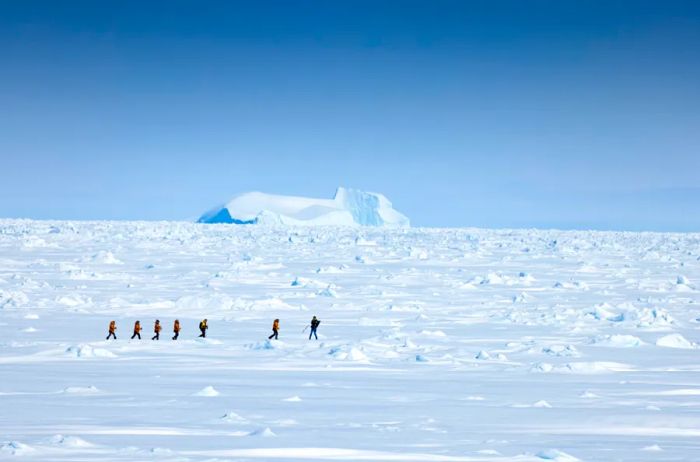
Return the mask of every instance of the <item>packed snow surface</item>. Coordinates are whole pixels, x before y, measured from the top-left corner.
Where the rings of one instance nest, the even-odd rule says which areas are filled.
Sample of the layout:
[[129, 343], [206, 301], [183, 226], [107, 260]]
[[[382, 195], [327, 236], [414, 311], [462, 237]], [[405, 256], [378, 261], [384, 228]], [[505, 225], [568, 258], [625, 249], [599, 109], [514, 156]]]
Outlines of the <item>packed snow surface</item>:
[[[184, 223], [101, 222], [0, 221], [0, 460], [53, 461], [419, 461], [700, 461], [700, 234], [683, 234], [288, 226], [248, 227]], [[308, 323], [315, 314], [321, 321], [317, 340], [308, 341]], [[210, 322], [207, 338], [198, 338], [197, 325], [205, 317]], [[117, 340], [105, 340], [110, 319], [117, 321]], [[130, 340], [135, 320], [141, 320], [143, 340]], [[279, 340], [268, 340], [274, 318], [280, 318]], [[163, 324], [160, 341], [151, 341], [155, 318]], [[171, 340], [174, 319], [183, 325], [178, 341]]]
[[405, 227], [409, 226], [409, 219], [394, 209], [390, 201], [381, 194], [339, 187], [333, 199], [319, 199], [303, 197], [275, 195], [258, 192], [251, 192], [238, 195], [224, 205], [208, 212], [198, 219], [200, 223], [225, 223], [248, 224], [287, 225], [392, 226]]

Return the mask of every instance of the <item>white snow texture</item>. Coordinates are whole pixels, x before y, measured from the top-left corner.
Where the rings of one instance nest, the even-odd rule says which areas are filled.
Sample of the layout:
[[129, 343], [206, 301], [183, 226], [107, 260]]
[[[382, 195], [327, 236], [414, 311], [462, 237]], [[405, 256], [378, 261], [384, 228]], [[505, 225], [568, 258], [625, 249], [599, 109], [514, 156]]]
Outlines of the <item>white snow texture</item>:
[[[119, 462], [146, 461], [190, 462], [337, 461], [498, 462], [588, 461], [661, 462], [700, 461], [700, 234], [633, 233], [525, 230], [425, 229], [356, 226], [379, 219], [361, 215], [379, 209], [382, 222], [400, 222], [383, 207], [314, 208], [300, 214], [298, 200], [284, 210], [274, 198], [277, 217], [349, 218], [353, 211], [352, 226], [236, 226], [182, 222], [91, 222], [0, 220], [0, 461]], [[258, 201], [244, 214], [247, 198], [231, 205], [238, 217], [245, 220], [260, 218]], [[308, 338], [311, 316], [319, 316], [318, 340]], [[116, 340], [105, 340], [110, 320], [117, 322]], [[280, 320], [279, 340], [268, 339], [275, 318]], [[135, 320], [140, 320], [142, 340], [130, 339]], [[342, 204], [367, 197], [341, 191]], [[163, 324], [160, 340], [151, 340], [155, 319]], [[198, 323], [208, 318], [207, 338], [199, 338]], [[178, 340], [171, 340], [175, 318], [183, 327]]]

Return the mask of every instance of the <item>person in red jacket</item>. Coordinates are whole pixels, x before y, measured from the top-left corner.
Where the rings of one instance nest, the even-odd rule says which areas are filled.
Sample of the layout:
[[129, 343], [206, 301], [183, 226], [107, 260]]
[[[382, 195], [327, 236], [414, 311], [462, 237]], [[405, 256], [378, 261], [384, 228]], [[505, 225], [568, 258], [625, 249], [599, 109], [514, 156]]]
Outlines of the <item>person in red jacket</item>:
[[175, 335], [172, 338], [172, 340], [177, 340], [179, 336], [179, 333], [181, 329], [179, 320], [176, 319], [174, 322], [173, 331]]
[[154, 330], [155, 334], [152, 338], [152, 340], [159, 340], [159, 336], [162, 329], [162, 327], [159, 320], [156, 320], [154, 326]]
[[278, 339], [279, 323], [279, 319], [275, 319], [273, 323], [272, 329], [273, 331], [272, 335], [269, 336], [268, 339]]
[[111, 338], [112, 336], [115, 341], [117, 339], [116, 336], [115, 332], [117, 328], [116, 327], [116, 322], [113, 320], [112, 320], [109, 325], [109, 333], [106, 339], [107, 340]]
[[139, 339], [141, 339], [141, 337], [140, 333], [142, 329], [141, 324], [140, 326], [140, 321], [137, 320], [135, 323], [134, 328], [133, 334], [131, 338], [132, 339], [133, 339], [138, 336]]

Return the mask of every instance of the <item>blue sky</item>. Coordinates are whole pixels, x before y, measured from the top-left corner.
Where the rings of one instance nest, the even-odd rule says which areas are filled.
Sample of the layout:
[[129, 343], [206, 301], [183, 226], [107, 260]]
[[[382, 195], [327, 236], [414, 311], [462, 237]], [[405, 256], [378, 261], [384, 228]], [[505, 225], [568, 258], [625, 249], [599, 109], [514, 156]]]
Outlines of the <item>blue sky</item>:
[[274, 193], [330, 197], [338, 185], [383, 192], [418, 226], [544, 227], [649, 230], [700, 231], [700, 1], [424, 1], [132, 2], [28, 2], [0, 2], [0, 154], [5, 178], [0, 183], [0, 216], [48, 219], [190, 219], [239, 192], [258, 190]]

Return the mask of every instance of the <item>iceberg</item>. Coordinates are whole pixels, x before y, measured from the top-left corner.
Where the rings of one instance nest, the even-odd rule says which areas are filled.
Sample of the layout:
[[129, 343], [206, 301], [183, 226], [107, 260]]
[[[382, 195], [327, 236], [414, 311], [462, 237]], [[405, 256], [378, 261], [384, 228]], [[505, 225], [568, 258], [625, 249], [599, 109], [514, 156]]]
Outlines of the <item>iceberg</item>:
[[248, 192], [236, 196], [227, 203], [211, 210], [200, 217], [198, 223], [262, 224], [269, 225], [316, 225], [408, 227], [410, 223], [408, 218], [394, 209], [391, 202], [382, 194], [340, 187], [337, 190], [333, 199], [324, 199], [266, 194], [259, 192]]

